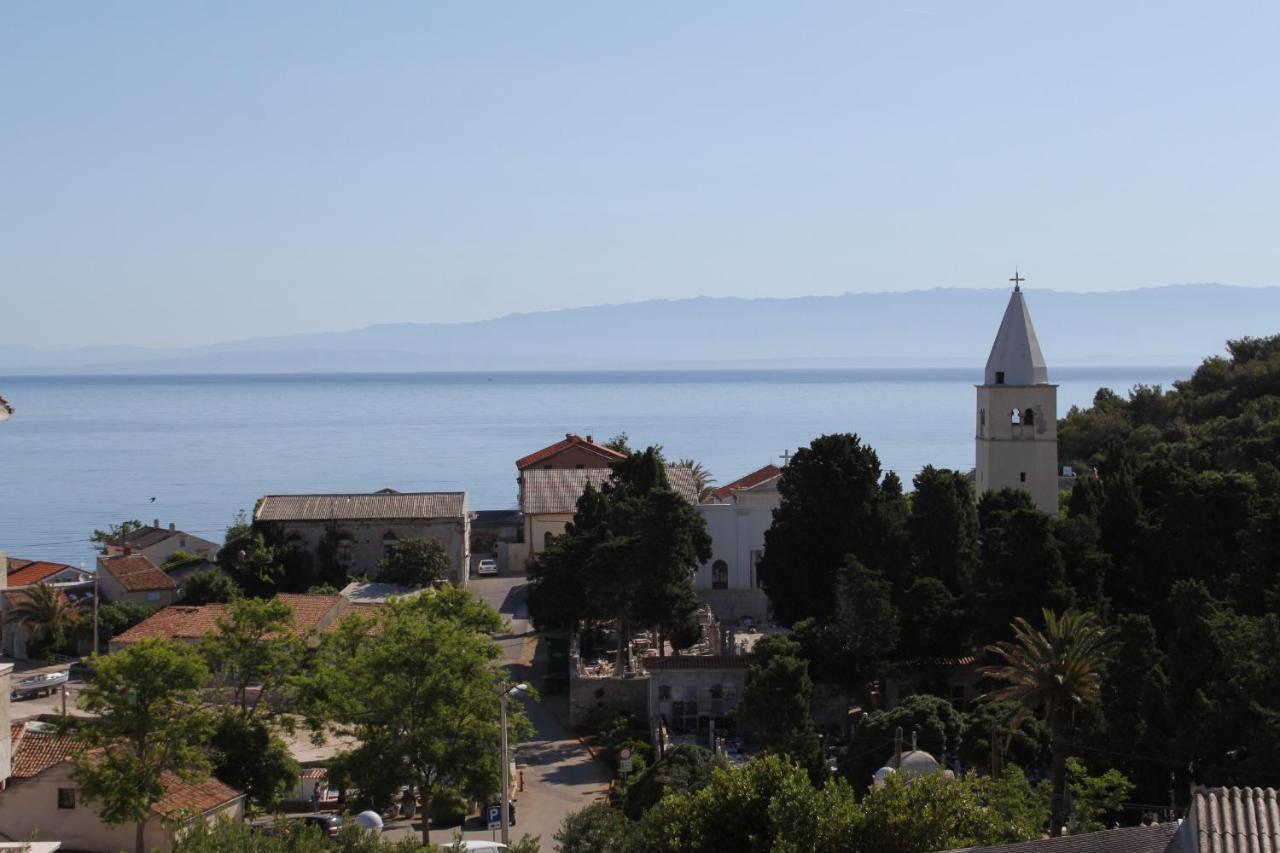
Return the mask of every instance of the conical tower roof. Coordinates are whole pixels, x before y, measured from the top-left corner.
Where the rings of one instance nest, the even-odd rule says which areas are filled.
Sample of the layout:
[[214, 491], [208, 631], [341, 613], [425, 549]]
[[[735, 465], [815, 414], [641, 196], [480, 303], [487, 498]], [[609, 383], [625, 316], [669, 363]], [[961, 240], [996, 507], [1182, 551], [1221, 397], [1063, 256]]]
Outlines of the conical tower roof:
[[985, 385], [1032, 385], [1048, 383], [1047, 369], [1020, 286], [1015, 286], [989, 356], [985, 371]]

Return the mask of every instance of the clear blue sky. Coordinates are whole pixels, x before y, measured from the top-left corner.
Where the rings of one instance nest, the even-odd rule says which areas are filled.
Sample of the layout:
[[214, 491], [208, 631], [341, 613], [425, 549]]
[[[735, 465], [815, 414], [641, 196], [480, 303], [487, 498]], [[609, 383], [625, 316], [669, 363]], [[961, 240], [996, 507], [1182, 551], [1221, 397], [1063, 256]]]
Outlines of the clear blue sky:
[[1280, 7], [1275, 4], [958, 2], [842, 3], [284, 3], [32, 3], [0, 8], [0, 342], [55, 347], [105, 343], [172, 345], [402, 321], [451, 321], [594, 303], [704, 295], [775, 296], [948, 286], [999, 286], [1018, 263], [1033, 286], [1086, 291], [1205, 280], [1253, 285], [1280, 284]]

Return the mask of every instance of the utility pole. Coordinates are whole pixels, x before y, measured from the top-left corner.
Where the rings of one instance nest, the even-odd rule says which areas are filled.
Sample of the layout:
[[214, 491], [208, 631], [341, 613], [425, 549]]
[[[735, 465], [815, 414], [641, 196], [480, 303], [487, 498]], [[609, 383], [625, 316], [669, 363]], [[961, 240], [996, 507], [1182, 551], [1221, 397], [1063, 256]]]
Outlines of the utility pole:
[[500, 800], [500, 826], [502, 842], [505, 846], [510, 843], [509, 836], [510, 814], [510, 775], [509, 768], [510, 760], [508, 740], [507, 705], [509, 696], [524, 691], [529, 686], [524, 683], [510, 685], [503, 683], [500, 687], [499, 699], [500, 703], [501, 757], [501, 780], [502, 788]]

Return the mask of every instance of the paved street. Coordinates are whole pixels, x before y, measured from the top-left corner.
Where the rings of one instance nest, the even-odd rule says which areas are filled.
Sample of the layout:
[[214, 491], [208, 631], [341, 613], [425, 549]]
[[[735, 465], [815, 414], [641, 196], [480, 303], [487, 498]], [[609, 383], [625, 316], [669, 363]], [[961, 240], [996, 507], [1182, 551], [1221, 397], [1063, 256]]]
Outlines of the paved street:
[[[525, 833], [540, 836], [542, 851], [554, 850], [553, 837], [565, 815], [589, 804], [608, 788], [609, 772], [603, 764], [591, 758], [585, 747], [564, 728], [542, 704], [522, 700], [535, 730], [534, 740], [517, 746], [516, 760], [524, 775], [525, 790], [517, 795], [516, 812], [517, 823], [512, 829], [513, 841]], [[471, 589], [511, 621], [511, 633], [499, 638], [506, 651], [505, 659], [515, 677], [540, 686], [546, 665], [545, 648], [535, 655], [538, 645], [528, 621], [524, 595], [524, 580], [522, 576], [472, 577]], [[386, 834], [395, 837], [421, 832], [421, 823], [416, 821], [395, 821]], [[492, 839], [495, 835], [473, 818], [464, 829], [464, 838]], [[437, 843], [449, 843], [456, 828], [432, 829], [431, 840]]]

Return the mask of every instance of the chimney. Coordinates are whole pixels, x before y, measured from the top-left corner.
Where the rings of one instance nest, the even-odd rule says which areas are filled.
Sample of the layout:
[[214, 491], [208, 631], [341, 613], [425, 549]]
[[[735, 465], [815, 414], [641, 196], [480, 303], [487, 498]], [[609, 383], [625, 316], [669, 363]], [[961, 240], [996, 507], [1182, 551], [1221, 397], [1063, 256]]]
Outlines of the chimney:
[[586, 437], [586, 441], [590, 443], [594, 443], [594, 439], [593, 435], [589, 434]]
[[172, 532], [176, 531], [176, 525], [174, 522], [170, 522], [168, 530]]

